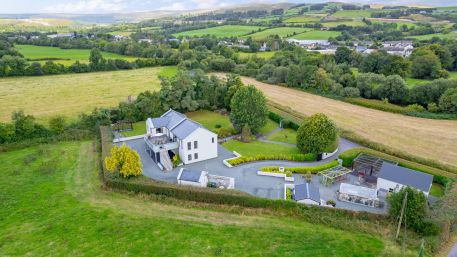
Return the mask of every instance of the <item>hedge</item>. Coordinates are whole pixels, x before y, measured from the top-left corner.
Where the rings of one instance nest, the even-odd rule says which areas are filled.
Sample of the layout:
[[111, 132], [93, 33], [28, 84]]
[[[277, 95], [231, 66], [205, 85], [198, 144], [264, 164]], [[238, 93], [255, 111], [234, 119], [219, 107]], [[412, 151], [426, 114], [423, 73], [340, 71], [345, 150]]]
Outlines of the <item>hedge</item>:
[[388, 160], [396, 162], [401, 166], [407, 168], [411, 169], [416, 170], [430, 174], [434, 176], [433, 182], [440, 184], [445, 186], [445, 191], [449, 187], [456, 177], [456, 175], [428, 166], [422, 164], [416, 163], [403, 159], [380, 152], [371, 149], [363, 148], [355, 148], [346, 151], [340, 154], [339, 157], [342, 161], [343, 166], [347, 167], [351, 166], [354, 160], [359, 154], [363, 153], [382, 158]]
[[267, 155], [245, 156], [241, 156], [227, 161], [230, 165], [234, 166], [250, 162], [260, 161], [267, 160], [283, 160], [299, 162], [309, 162], [314, 161], [317, 159], [317, 155], [309, 153], [310, 154], [302, 154], [280, 155]]
[[[321, 171], [334, 167], [338, 165], [338, 161], [337, 160], [333, 160], [333, 161], [328, 163], [316, 166], [302, 167], [284, 167], [285, 172], [289, 171], [294, 173], [307, 174], [316, 174]], [[261, 171], [266, 172], [279, 172], [279, 166], [269, 166], [261, 168]]]

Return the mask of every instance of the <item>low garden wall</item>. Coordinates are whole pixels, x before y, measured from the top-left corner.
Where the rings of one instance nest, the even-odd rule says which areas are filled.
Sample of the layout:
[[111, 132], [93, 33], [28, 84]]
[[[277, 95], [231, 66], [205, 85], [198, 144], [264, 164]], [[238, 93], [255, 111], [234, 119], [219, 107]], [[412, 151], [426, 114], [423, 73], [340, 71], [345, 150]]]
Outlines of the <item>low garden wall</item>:
[[258, 176], [259, 175], [266, 176], [277, 177], [284, 178], [285, 181], [290, 182], [294, 182], [294, 178], [291, 176], [287, 176], [289, 175], [288, 173], [272, 172], [257, 171]]

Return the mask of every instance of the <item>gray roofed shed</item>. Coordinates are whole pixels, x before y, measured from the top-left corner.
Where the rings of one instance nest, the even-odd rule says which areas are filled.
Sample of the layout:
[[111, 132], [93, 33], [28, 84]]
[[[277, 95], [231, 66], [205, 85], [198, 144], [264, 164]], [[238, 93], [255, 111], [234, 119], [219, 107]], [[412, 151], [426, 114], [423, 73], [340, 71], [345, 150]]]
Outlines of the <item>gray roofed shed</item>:
[[199, 182], [201, 175], [203, 171], [198, 171], [186, 169], [183, 169], [181, 173], [181, 176], [177, 179], [180, 180], [194, 182]]
[[312, 185], [308, 183], [303, 184], [295, 185], [294, 192], [294, 199], [297, 201], [308, 199], [312, 200], [318, 203], [320, 203], [320, 195], [319, 188]]
[[382, 166], [378, 175], [378, 178], [380, 178], [418, 189], [425, 192], [429, 192], [431, 186], [433, 182], [433, 176], [429, 174], [395, 165], [387, 162], [384, 162]]

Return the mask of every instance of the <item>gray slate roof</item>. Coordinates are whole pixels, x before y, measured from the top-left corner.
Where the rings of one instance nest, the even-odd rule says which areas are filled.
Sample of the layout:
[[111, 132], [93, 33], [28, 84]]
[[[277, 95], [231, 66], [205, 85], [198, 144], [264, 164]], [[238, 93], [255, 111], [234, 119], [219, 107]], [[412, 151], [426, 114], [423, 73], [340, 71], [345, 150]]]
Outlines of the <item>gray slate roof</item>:
[[152, 123], [155, 129], [156, 128], [167, 127], [168, 124], [170, 120], [168, 117], [161, 117], [159, 118], [152, 118]]
[[414, 170], [413, 170], [395, 165], [385, 162], [384, 162], [382, 166], [378, 175], [378, 178], [386, 179], [387, 180], [415, 188], [425, 192], [429, 192], [431, 186], [433, 181], [433, 176], [429, 174]]
[[169, 121], [166, 127], [169, 129], [171, 129], [187, 118], [185, 115], [171, 109], [165, 113], [161, 116], [161, 118], [165, 118], [164, 117], [169, 119]]
[[188, 119], [186, 119], [180, 123], [173, 129], [171, 130], [173, 134], [177, 137], [181, 139], [183, 139], [185, 138], [196, 130], [201, 127], [201, 125], [195, 122]]
[[186, 169], [183, 169], [181, 175], [178, 179], [179, 180], [194, 182], [199, 182], [199, 180], [203, 171], [198, 171]]
[[295, 185], [294, 194], [294, 199], [298, 201], [301, 200], [310, 199], [319, 203], [320, 203], [320, 195], [319, 188], [312, 185], [308, 183], [303, 184]]

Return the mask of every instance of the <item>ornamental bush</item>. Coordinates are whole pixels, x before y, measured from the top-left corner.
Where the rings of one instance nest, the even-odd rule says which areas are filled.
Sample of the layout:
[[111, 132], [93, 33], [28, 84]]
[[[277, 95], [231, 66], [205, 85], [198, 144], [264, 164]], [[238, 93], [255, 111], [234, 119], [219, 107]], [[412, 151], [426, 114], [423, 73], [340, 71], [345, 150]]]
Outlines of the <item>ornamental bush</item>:
[[270, 154], [272, 155], [267, 155], [245, 156], [241, 156], [228, 161], [229, 164], [233, 166], [239, 165], [245, 163], [257, 161], [270, 160], [284, 160], [302, 162], [309, 162], [314, 161], [317, 159], [317, 155], [313, 154], [303, 154], [281, 155], [276, 155]]
[[325, 151], [330, 152], [334, 151], [338, 145], [336, 142], [338, 141], [338, 132], [336, 126], [325, 114], [321, 113], [317, 113], [304, 120], [302, 124], [299, 128], [297, 132], [297, 147], [304, 153], [308, 153], [319, 154], [325, 152]]
[[[316, 174], [321, 171], [334, 167], [338, 165], [338, 161], [337, 160], [333, 160], [333, 161], [328, 163], [316, 166], [312, 166], [294, 167], [286, 167], [284, 168], [285, 172], [299, 173], [302, 174]], [[261, 171], [266, 172], [279, 172], [279, 166], [269, 166], [261, 168]]]
[[142, 167], [140, 157], [138, 153], [134, 150], [130, 148], [123, 144], [121, 147], [115, 146], [111, 148], [111, 155], [105, 158], [105, 166], [108, 171], [112, 173], [117, 172], [123, 177], [127, 177], [138, 176], [142, 174]]

